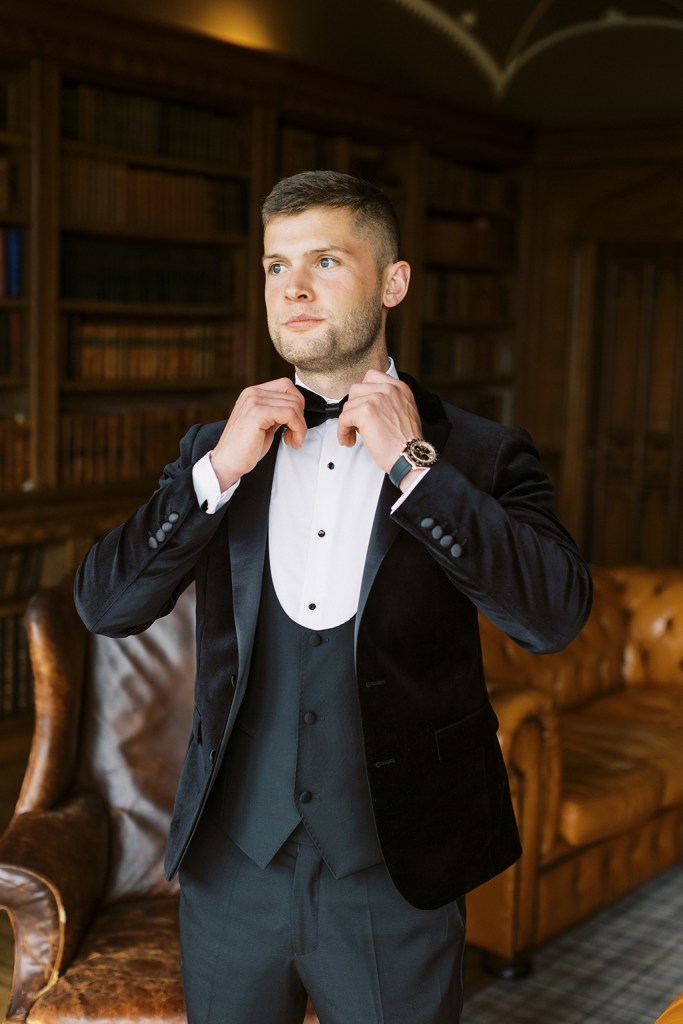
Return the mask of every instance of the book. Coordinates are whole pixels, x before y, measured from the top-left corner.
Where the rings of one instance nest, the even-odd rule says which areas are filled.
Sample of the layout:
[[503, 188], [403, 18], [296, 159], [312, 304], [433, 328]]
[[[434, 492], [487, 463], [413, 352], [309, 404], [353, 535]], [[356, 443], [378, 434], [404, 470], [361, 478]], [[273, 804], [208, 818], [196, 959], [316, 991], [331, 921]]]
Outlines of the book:
[[195, 381], [233, 378], [244, 367], [244, 326], [242, 321], [225, 320], [181, 321], [87, 318], [74, 315], [68, 319], [66, 328], [67, 372], [69, 379], [77, 381], [142, 381], [146, 380]]
[[61, 242], [61, 296], [66, 299], [96, 300], [127, 303], [226, 306], [240, 300], [244, 294], [245, 252], [241, 249], [201, 245], [162, 244], [144, 241], [138, 242], [64, 235]]
[[30, 419], [22, 414], [0, 414], [0, 494], [30, 488]]
[[23, 256], [22, 229], [9, 226], [4, 229], [5, 251], [5, 287], [4, 292], [7, 298], [19, 298], [22, 293], [22, 262]]
[[7, 377], [15, 378], [21, 376], [25, 371], [24, 342], [23, 335], [23, 318], [20, 312], [16, 310], [0, 310], [0, 378]]
[[184, 172], [132, 165], [123, 159], [104, 159], [68, 153], [63, 157], [62, 190], [63, 221], [66, 227], [112, 228], [193, 236], [224, 234], [245, 234], [248, 226], [248, 187], [245, 179], [232, 179], [208, 174]]
[[60, 486], [76, 487], [109, 482], [113, 479], [131, 481], [158, 477], [165, 464], [177, 456], [179, 440], [192, 424], [228, 418], [229, 404], [198, 403], [159, 407], [131, 407], [108, 403], [109, 407], [98, 412], [63, 413], [60, 418]]
[[247, 164], [247, 134], [244, 118], [241, 114], [199, 105], [141, 94], [129, 90], [94, 86], [87, 83], [65, 82], [62, 92], [62, 135], [64, 139], [97, 146], [103, 149], [162, 157], [201, 164], [240, 168]]

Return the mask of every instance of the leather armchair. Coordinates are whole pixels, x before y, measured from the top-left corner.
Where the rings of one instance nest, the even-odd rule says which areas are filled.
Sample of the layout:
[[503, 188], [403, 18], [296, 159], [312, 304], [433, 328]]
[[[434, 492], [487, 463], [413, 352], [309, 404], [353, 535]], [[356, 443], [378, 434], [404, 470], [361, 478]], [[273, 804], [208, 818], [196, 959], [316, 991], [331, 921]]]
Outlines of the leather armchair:
[[194, 672], [194, 594], [185, 594], [172, 614], [141, 635], [120, 640], [88, 636], [74, 610], [69, 585], [35, 595], [26, 614], [36, 693], [36, 724], [28, 766], [14, 817], [0, 841], [0, 904], [8, 910], [15, 933], [15, 970], [6, 1020], [47, 1024], [61, 1020], [144, 1021], [183, 1024], [186, 1019], [179, 970], [177, 887], [163, 879], [162, 862], [172, 801], [191, 725]]

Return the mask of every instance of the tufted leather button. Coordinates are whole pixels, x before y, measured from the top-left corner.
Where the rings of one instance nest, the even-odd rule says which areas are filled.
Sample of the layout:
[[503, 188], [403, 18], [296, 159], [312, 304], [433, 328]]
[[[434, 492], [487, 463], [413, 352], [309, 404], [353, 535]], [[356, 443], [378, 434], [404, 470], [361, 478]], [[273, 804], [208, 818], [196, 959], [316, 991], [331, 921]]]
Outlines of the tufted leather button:
[[168, 521], [173, 524], [173, 523], [177, 522], [179, 518], [179, 514], [176, 512], [171, 512], [168, 516]]
[[462, 549], [461, 545], [456, 543], [450, 548], [450, 553], [453, 558], [459, 558], [462, 553]]
[[439, 525], [435, 525], [431, 531], [431, 535], [435, 540], [439, 540], [443, 535], [443, 528]]
[[450, 547], [453, 543], [453, 537], [447, 534], [440, 538], [439, 542], [441, 546], [445, 548]]
[[173, 525], [169, 522], [164, 522], [161, 528], [165, 533], [169, 533], [173, 529]]
[[321, 636], [317, 633], [312, 633], [309, 638], [309, 645], [316, 647], [321, 645], [323, 641]]
[[150, 535], [148, 538], [148, 546], [153, 550], [157, 549], [158, 543], [154, 536]]
[[304, 714], [304, 722], [307, 724], [315, 724], [317, 721], [317, 714], [311, 711], [309, 711]]
[[434, 522], [433, 518], [427, 517], [422, 520], [420, 524], [422, 528], [426, 529], [430, 529], [434, 526]]
[[156, 538], [159, 543], [162, 543], [166, 538], [166, 534], [163, 529], [159, 528], [156, 532]]
[[305, 804], [309, 802], [313, 799], [313, 794], [309, 791], [305, 790], [300, 793], [299, 798], [300, 802]]

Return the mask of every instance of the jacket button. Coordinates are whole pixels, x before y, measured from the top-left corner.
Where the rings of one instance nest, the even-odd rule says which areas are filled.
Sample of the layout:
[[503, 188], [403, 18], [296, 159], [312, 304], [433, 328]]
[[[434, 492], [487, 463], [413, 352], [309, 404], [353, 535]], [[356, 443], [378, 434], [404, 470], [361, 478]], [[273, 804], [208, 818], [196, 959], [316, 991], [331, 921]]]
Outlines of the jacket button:
[[462, 553], [462, 549], [461, 545], [456, 543], [451, 547], [450, 552], [451, 556], [456, 559], [460, 557]]
[[311, 801], [313, 797], [310, 791], [305, 790], [301, 792], [299, 798], [300, 802], [305, 804]]

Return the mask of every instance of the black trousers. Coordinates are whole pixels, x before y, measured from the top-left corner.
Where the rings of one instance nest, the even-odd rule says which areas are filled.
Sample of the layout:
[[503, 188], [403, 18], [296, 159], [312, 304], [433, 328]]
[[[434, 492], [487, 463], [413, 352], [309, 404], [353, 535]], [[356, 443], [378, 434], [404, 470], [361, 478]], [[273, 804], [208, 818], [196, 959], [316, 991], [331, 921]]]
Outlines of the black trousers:
[[416, 910], [395, 889], [383, 863], [335, 880], [312, 843], [293, 836], [263, 871], [238, 849], [226, 834], [208, 815], [204, 815], [181, 869], [180, 925], [183, 977], [189, 1024], [301, 1024], [309, 994], [322, 1024], [456, 1024], [460, 1020], [465, 933], [463, 900], [434, 911]]

